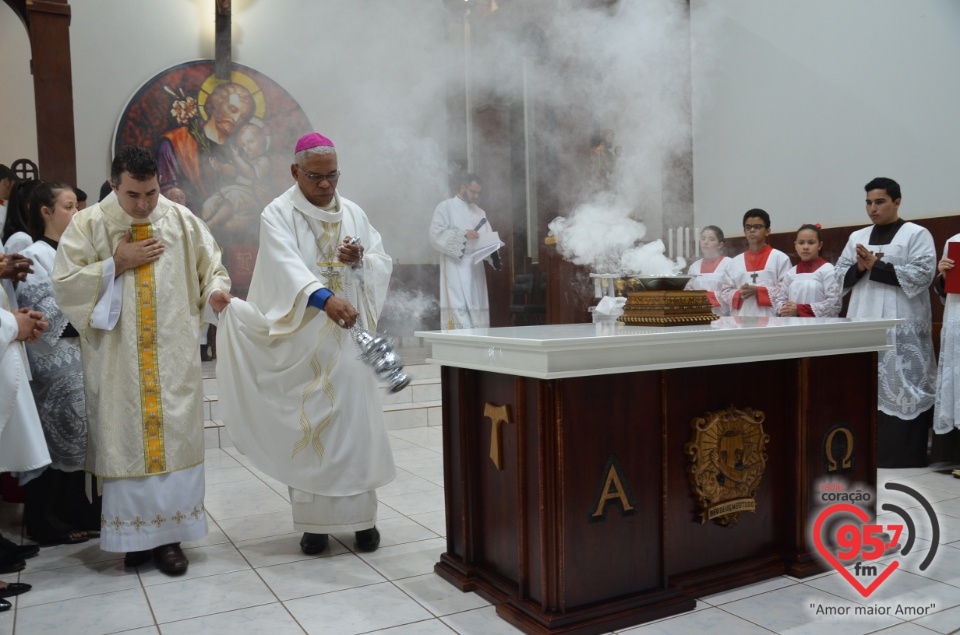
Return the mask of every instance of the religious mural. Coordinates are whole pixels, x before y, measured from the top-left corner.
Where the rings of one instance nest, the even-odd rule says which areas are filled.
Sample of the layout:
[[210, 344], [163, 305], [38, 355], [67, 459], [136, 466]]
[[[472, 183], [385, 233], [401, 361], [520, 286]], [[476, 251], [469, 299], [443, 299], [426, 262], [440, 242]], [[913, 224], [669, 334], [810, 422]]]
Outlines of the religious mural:
[[187, 207], [205, 221], [224, 250], [224, 260], [235, 286], [235, 292], [243, 295], [250, 280], [257, 251], [260, 213], [269, 202], [293, 184], [289, 168], [296, 139], [313, 129], [304, 112], [293, 98], [274, 81], [251, 68], [234, 63], [229, 81], [215, 78], [213, 61], [193, 61], [167, 69], [146, 82], [131, 99], [120, 117], [115, 137], [114, 152], [123, 145], [136, 144], [151, 148], [159, 159], [161, 190], [166, 196], [176, 187], [184, 192]]

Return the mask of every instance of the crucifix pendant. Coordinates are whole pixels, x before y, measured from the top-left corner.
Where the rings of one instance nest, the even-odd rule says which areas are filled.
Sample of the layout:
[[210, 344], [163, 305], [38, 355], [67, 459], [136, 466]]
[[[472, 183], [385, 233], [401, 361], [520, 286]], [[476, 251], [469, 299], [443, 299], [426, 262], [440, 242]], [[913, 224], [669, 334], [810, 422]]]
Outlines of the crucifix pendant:
[[759, 274], [758, 272], [751, 272], [750, 276], [754, 285], [756, 285]]
[[885, 255], [882, 251], [879, 251], [874, 254], [876, 259], [879, 260]]
[[343, 278], [344, 272], [342, 263], [325, 263], [326, 265], [322, 270], [322, 275], [326, 278], [327, 286], [333, 293], [342, 292], [345, 288]]

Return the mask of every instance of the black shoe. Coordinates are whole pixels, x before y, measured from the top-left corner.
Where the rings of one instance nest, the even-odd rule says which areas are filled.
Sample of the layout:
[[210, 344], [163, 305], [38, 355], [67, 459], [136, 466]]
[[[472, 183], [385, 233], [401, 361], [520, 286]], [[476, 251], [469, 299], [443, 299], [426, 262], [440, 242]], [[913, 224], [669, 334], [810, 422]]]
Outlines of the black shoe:
[[310, 555], [315, 555], [320, 553], [326, 549], [328, 545], [328, 534], [307, 533], [303, 534], [300, 544], [301, 551], [305, 554]]
[[8, 601], [4, 599], [0, 599], [0, 612], [6, 611], [10, 609], [13, 605]]
[[153, 555], [153, 551], [148, 549], [148, 550], [129, 552], [126, 553], [124, 559], [124, 566], [129, 567], [135, 567], [144, 564], [150, 560]]
[[22, 557], [8, 553], [0, 553], [0, 573], [14, 573], [23, 569], [26, 565], [24, 560]]
[[7, 554], [24, 559], [32, 557], [38, 554], [40, 549], [39, 545], [34, 544], [22, 545], [18, 545], [10, 540], [0, 536], [0, 553]]
[[355, 532], [356, 544], [360, 551], [369, 552], [375, 551], [378, 547], [380, 542], [380, 534], [375, 526], [372, 528]]

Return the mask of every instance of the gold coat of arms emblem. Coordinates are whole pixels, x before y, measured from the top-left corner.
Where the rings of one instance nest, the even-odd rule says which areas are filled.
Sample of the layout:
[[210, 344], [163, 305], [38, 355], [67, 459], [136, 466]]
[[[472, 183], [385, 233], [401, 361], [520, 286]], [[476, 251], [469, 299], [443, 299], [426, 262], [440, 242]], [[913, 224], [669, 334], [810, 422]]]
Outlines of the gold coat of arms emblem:
[[751, 408], [741, 410], [732, 406], [725, 410], [707, 413], [691, 420], [692, 440], [683, 447], [690, 460], [689, 471], [692, 489], [700, 509], [701, 525], [711, 519], [723, 526], [732, 526], [736, 524], [742, 511], [756, 512], [755, 495], [759, 488], [767, 459], [765, 448], [770, 438], [763, 430], [764, 414]]

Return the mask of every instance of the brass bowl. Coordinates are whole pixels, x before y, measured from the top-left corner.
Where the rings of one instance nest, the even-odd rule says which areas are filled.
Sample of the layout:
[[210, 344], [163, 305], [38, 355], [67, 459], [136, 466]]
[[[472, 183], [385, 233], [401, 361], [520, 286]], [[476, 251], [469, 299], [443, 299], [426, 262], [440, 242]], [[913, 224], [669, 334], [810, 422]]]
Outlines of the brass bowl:
[[630, 278], [640, 284], [643, 290], [648, 291], [674, 291], [683, 290], [687, 284], [695, 276], [687, 275], [677, 275], [675, 276], [634, 276]]

